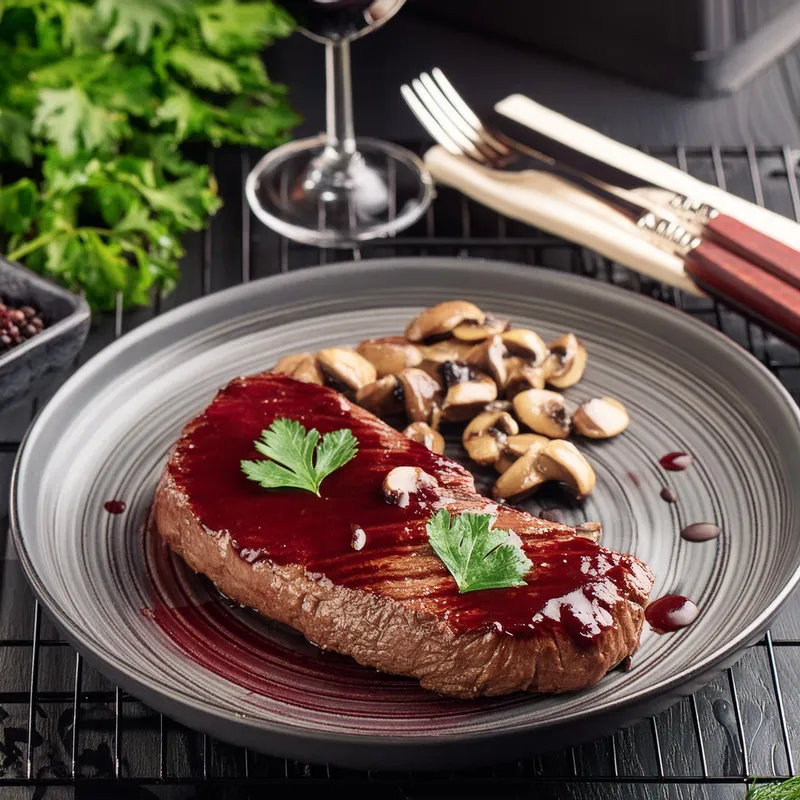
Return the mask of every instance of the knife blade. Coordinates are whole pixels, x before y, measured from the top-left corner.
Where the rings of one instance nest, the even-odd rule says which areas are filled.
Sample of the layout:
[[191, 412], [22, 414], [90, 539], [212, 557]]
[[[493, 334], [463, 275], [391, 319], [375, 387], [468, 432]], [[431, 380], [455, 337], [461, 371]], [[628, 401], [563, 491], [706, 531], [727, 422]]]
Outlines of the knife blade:
[[684, 222], [692, 226], [704, 240], [712, 242], [797, 288], [800, 288], [800, 252], [695, 198], [690, 198], [658, 185], [610, 164], [492, 110], [485, 119], [489, 128], [523, 148], [533, 158], [540, 158], [548, 163], [555, 163], [561, 170], [600, 182], [611, 190], [657, 189], [668, 197], [665, 208]]

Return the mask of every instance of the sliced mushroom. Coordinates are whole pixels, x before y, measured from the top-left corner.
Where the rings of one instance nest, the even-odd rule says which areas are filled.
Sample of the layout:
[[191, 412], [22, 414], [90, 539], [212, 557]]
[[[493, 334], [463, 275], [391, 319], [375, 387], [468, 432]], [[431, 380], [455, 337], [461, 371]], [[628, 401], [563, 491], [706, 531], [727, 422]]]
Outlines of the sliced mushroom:
[[591, 493], [595, 486], [596, 478], [594, 471], [586, 459], [571, 442], [557, 440], [548, 444], [540, 451], [537, 463], [537, 468], [546, 481], [558, 481], [564, 484], [579, 500]]
[[491, 464], [495, 462], [501, 457], [507, 436], [517, 434], [519, 430], [517, 422], [507, 411], [485, 411], [475, 416], [465, 429], [462, 438], [462, 442], [467, 452], [474, 461], [481, 464]]
[[505, 331], [502, 335], [502, 339], [508, 350], [513, 354], [523, 358], [534, 366], [542, 364], [549, 355], [549, 350], [543, 339], [532, 330], [518, 328]]
[[531, 389], [517, 394], [513, 400], [514, 409], [519, 419], [532, 430], [551, 439], [563, 439], [567, 437], [570, 431], [570, 418], [567, 412], [565, 399], [561, 394], [543, 389]]
[[419, 367], [436, 379], [440, 377], [441, 365], [448, 361], [463, 362], [474, 347], [473, 343], [452, 339], [447, 339], [431, 345], [420, 346], [423, 360]]
[[404, 394], [402, 386], [397, 377], [393, 375], [388, 375], [363, 387], [356, 392], [355, 399], [356, 403], [377, 416], [388, 416], [401, 413], [404, 409]]
[[603, 397], [588, 400], [581, 404], [575, 412], [572, 419], [573, 428], [578, 433], [589, 438], [600, 439], [613, 437], [624, 431], [629, 423], [629, 416], [623, 404], [611, 397]]
[[503, 451], [499, 459], [494, 464], [496, 470], [501, 474], [507, 470], [517, 459], [533, 448], [538, 452], [543, 447], [551, 440], [544, 436], [536, 434], [519, 434], [508, 436], [504, 442]]
[[422, 354], [419, 347], [398, 336], [362, 341], [355, 350], [370, 362], [375, 367], [378, 378], [388, 375], [395, 375], [405, 368], [418, 366], [422, 360]]
[[[465, 366], [466, 372], [462, 374], [465, 379], [452, 383], [452, 378], [447, 382], [448, 387], [442, 406], [442, 418], [446, 421], [463, 421], [471, 418], [487, 404], [497, 399], [497, 386], [490, 376]], [[452, 371], [443, 370], [446, 375], [453, 375]]]
[[299, 381], [321, 385], [324, 385], [324, 376], [317, 363], [316, 357], [311, 353], [301, 353], [285, 357], [276, 364], [272, 371], [276, 373], [280, 373], [285, 374]]
[[595, 484], [595, 475], [593, 469], [572, 443], [561, 440], [556, 440], [548, 443], [540, 449], [531, 448], [502, 473], [493, 487], [492, 494], [496, 499], [517, 500], [526, 496], [543, 484], [550, 481], [557, 481], [563, 483], [580, 499], [591, 492]]
[[441, 406], [443, 392], [440, 383], [420, 368], [406, 368], [399, 373], [397, 377], [403, 389], [404, 404], [408, 418], [413, 422], [423, 422], [430, 423], [436, 408]]
[[548, 383], [557, 388], [563, 389], [575, 385], [581, 378], [586, 367], [587, 354], [584, 346], [572, 332], [550, 343], [549, 348], [550, 353], [544, 365]]
[[505, 386], [508, 375], [508, 366], [507, 361], [508, 351], [500, 336], [495, 335], [476, 345], [468, 352], [463, 362], [490, 374], [499, 386]]
[[602, 527], [600, 522], [590, 522], [586, 521], [575, 527], [575, 531], [576, 535], [598, 543], [602, 534]]
[[412, 342], [422, 342], [443, 335], [448, 334], [461, 323], [471, 321], [479, 324], [484, 322], [485, 315], [475, 304], [465, 301], [447, 301], [426, 309], [409, 324], [405, 332], [405, 337]]
[[321, 368], [332, 384], [337, 387], [342, 386], [354, 392], [375, 381], [377, 376], [375, 368], [369, 361], [352, 349], [339, 347], [323, 349], [317, 355], [317, 360]]
[[482, 323], [471, 321], [463, 322], [455, 327], [452, 331], [452, 335], [457, 339], [469, 342], [476, 342], [501, 333], [507, 329], [509, 325], [508, 320], [499, 320], [487, 315]]
[[435, 453], [442, 454], [445, 448], [445, 441], [441, 434], [425, 422], [413, 422], [403, 430], [403, 434], [410, 439], [422, 444], [428, 449]]
[[394, 468], [385, 476], [382, 486], [383, 495], [386, 502], [404, 508], [408, 506], [411, 495], [416, 494], [425, 487], [434, 487], [438, 485], [436, 478], [424, 472], [420, 467], [402, 466]]
[[546, 381], [544, 369], [540, 366], [533, 366], [526, 362], [520, 357], [513, 357], [506, 360], [507, 376], [503, 385], [506, 398], [512, 399], [520, 393], [529, 389], [544, 389]]

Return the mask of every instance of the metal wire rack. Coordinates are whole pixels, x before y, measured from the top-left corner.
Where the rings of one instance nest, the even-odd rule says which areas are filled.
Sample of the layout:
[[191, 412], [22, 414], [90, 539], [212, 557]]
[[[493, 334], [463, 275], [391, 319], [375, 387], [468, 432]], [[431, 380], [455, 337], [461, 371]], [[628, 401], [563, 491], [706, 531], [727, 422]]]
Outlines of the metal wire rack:
[[[753, 779], [775, 781], [795, 775], [800, 722], [800, 602], [791, 603], [767, 635], [710, 685], [657, 717], [585, 746], [487, 769], [432, 774], [360, 772], [279, 759], [229, 746], [170, 721], [119, 689], [83, 661], [59, 635], [29, 591], [8, 542], [0, 568], [0, 790], [3, 796], [44, 798], [79, 797], [215, 797], [232, 798], [302, 796], [335, 788], [352, 796], [426, 797], [436, 795], [510, 797], [675, 797], [742, 798]], [[491, 257], [584, 274], [670, 303], [722, 330], [755, 355], [800, 399], [800, 353], [714, 301], [686, 296], [586, 250], [496, 214], [444, 188], [426, 217], [404, 235], [347, 252], [318, 250], [289, 243], [255, 222], [242, 195], [242, 184], [256, 154], [242, 151], [209, 152], [226, 204], [208, 231], [189, 240], [182, 284], [172, 297], [157, 301], [153, 309], [124, 314], [120, 311], [95, 325], [81, 360], [161, 311], [226, 286], [319, 263], [392, 255], [450, 255]], [[787, 148], [678, 148], [654, 154], [700, 177], [800, 221], [800, 194], [796, 172], [799, 152]], [[47, 395], [0, 415], [0, 491], [5, 496], [10, 468], [25, 428]]]

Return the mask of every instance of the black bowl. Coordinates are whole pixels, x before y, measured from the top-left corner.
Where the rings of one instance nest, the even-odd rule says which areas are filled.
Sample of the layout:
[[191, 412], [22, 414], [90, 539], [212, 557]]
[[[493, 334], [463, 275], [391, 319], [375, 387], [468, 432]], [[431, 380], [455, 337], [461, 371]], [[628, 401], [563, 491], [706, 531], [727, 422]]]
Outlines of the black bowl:
[[19, 399], [41, 380], [70, 365], [81, 349], [88, 333], [90, 322], [90, 311], [86, 301], [17, 264], [0, 257], [0, 298], [14, 306], [31, 305], [39, 311], [46, 325], [43, 331], [0, 356], [0, 410]]

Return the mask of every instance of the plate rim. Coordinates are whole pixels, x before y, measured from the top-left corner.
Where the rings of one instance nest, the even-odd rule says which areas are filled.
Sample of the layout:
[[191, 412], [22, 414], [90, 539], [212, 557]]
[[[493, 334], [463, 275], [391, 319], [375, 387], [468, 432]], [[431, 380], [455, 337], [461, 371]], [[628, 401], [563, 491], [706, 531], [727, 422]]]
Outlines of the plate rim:
[[[168, 715], [189, 721], [190, 726], [202, 728], [192, 714], [209, 716], [228, 728], [235, 714], [205, 703], [201, 698], [180, 695], [128, 665], [124, 672], [103, 649], [83, 637], [83, 630], [64, 613], [38, 575], [26, 548], [19, 516], [20, 483], [23, 464], [32, 441], [47, 418], [56, 412], [60, 399], [89, 374], [113, 359], [119, 351], [132, 347], [155, 332], [196, 314], [199, 308], [220, 305], [252, 291], [253, 283], [278, 287], [299, 281], [312, 281], [321, 274], [346, 268], [351, 275], [387, 267], [411, 272], [432, 267], [457, 272], [465, 269], [501, 271], [518, 276], [534, 274], [550, 283], [576, 283], [633, 305], [646, 304], [651, 312], [732, 353], [765, 381], [789, 410], [800, 428], [800, 409], [782, 384], [756, 357], [726, 335], [686, 313], [653, 298], [583, 276], [530, 265], [486, 259], [411, 256], [335, 263], [265, 277], [197, 298], [140, 325], [94, 355], [63, 384], [30, 425], [17, 452], [12, 471], [9, 514], [12, 536], [23, 571], [39, 602], [43, 604], [67, 639], [88, 661], [114, 674], [117, 682], [125, 688], [135, 686], [134, 695], [146, 695], [149, 704], [158, 709], [160, 699], [170, 703]], [[500, 742], [550, 730], [651, 704], [699, 680], [703, 676], [721, 669], [764, 631], [800, 582], [800, 560], [787, 581], [767, 606], [745, 629], [699, 662], [634, 693], [587, 711], [574, 711], [556, 721], [530, 721], [521, 726], [494, 731], [472, 731], [442, 734], [433, 738], [424, 736], [385, 736], [373, 733], [355, 734], [298, 729], [295, 725], [236, 714], [236, 723], [270, 739], [287, 738], [302, 744], [349, 746], [407, 751], [423, 745], [439, 750], [470, 743]], [[283, 752], [292, 758], [297, 752]]]

